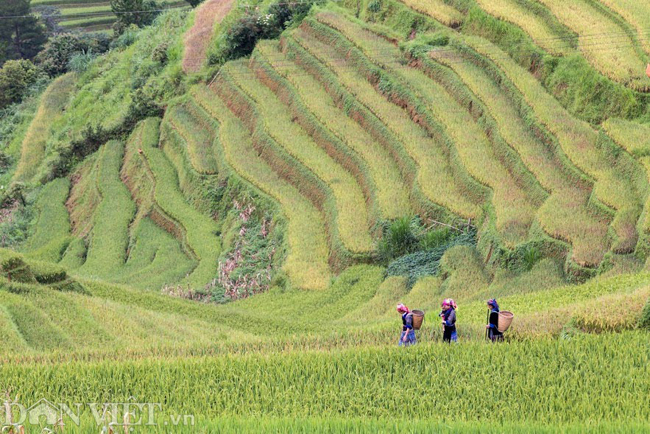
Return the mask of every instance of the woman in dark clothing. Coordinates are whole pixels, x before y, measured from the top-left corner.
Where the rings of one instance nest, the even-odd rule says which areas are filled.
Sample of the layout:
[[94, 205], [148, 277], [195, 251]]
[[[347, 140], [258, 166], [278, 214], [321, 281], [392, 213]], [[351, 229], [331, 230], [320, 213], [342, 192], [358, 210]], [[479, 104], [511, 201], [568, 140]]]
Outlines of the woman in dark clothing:
[[413, 327], [413, 316], [408, 307], [402, 304], [397, 304], [397, 311], [401, 314], [402, 318], [403, 326], [398, 345], [401, 346], [408, 346], [416, 344], [416, 340], [415, 333]]
[[498, 330], [499, 307], [496, 299], [491, 299], [487, 301], [488, 309], [490, 309], [489, 320], [488, 324], [485, 326], [488, 330], [488, 338], [493, 342], [503, 341], [503, 333]]
[[443, 331], [443, 342], [456, 342], [458, 341], [456, 329], [456, 312], [457, 306], [453, 299], [445, 299], [442, 303], [442, 310], [439, 315], [442, 319]]

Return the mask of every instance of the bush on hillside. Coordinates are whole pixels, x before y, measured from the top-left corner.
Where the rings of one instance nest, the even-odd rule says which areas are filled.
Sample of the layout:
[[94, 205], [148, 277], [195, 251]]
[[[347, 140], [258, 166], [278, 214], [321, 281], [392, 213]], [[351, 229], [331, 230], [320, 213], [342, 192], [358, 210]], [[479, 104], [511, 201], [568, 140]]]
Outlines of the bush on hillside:
[[100, 54], [106, 52], [109, 48], [110, 40], [108, 36], [101, 34], [91, 35], [75, 34], [68, 33], [55, 36], [49, 40], [42, 52], [37, 56], [36, 61], [43, 70], [52, 77], [54, 77], [68, 72], [71, 59], [79, 53], [91, 53]]
[[4, 109], [10, 105], [21, 101], [29, 88], [37, 82], [43, 73], [29, 60], [15, 60], [6, 62], [0, 70], [0, 109]]
[[74, 72], [80, 74], [86, 71], [91, 63], [96, 57], [92, 50], [87, 52], [83, 52], [77, 53], [71, 57], [67, 67], [68, 71]]
[[638, 324], [639, 328], [644, 329], [650, 331], [650, 299], [649, 297], [644, 307], [641, 315], [639, 319]]
[[285, 29], [298, 23], [305, 17], [316, 0], [309, 0], [304, 2], [288, 3], [280, 1], [271, 5], [266, 13], [262, 14], [258, 12], [248, 13], [237, 21], [229, 30], [226, 35], [226, 47], [223, 61], [231, 60], [247, 56], [251, 54], [258, 40], [277, 38]]
[[23, 205], [17, 202], [4, 206], [0, 210], [0, 247], [16, 247], [26, 240], [29, 234], [29, 228], [32, 221], [33, 215], [31, 207]]
[[[404, 276], [408, 277], [407, 284], [411, 288], [420, 277], [434, 275], [438, 274], [440, 267], [440, 261], [447, 250], [455, 246], [475, 244], [476, 234], [474, 230], [452, 233], [444, 229], [436, 231], [429, 232], [437, 234], [434, 236], [427, 236], [426, 238], [433, 242], [428, 246], [435, 246], [426, 250], [422, 250], [402, 256], [390, 263], [387, 269], [387, 276]], [[421, 247], [426, 244], [420, 242], [417, 246]], [[403, 228], [403, 222], [399, 225]]]
[[418, 236], [421, 229], [417, 218], [401, 217], [396, 220], [385, 227], [382, 239], [379, 243], [378, 248], [380, 257], [386, 261], [389, 261], [393, 259], [413, 252], [417, 249], [419, 242]]

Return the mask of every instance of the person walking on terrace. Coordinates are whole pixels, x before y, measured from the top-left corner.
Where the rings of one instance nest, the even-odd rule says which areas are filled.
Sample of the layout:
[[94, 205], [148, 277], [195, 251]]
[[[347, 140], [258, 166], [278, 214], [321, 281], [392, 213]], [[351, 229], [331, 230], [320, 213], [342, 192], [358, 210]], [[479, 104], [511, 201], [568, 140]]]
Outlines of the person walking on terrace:
[[500, 309], [496, 299], [491, 299], [487, 301], [487, 305], [489, 310], [488, 323], [486, 326], [488, 339], [494, 342], [498, 342], [503, 341], [503, 333], [498, 330], [498, 322]]
[[416, 340], [415, 333], [413, 327], [413, 315], [410, 311], [405, 305], [401, 303], [397, 305], [397, 312], [401, 314], [403, 326], [398, 345], [401, 346], [408, 346], [416, 344]]
[[442, 307], [442, 312], [438, 315], [442, 318], [443, 332], [443, 342], [458, 342], [456, 327], [456, 314], [457, 306], [453, 299], [448, 298], [443, 300], [441, 307]]

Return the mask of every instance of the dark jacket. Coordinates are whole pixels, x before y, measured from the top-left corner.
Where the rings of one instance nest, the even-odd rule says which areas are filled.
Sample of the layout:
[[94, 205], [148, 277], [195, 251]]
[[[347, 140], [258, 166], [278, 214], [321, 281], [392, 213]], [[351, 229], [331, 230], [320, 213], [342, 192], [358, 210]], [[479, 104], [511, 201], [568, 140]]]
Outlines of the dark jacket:
[[455, 309], [451, 308], [448, 309], [440, 313], [440, 317], [443, 319], [445, 327], [450, 332], [455, 330], [456, 316]]
[[499, 310], [497, 309], [492, 309], [492, 310], [489, 317], [490, 335], [491, 336], [501, 336], [503, 333], [498, 330], [498, 324]]
[[402, 315], [403, 327], [403, 331], [412, 330], [413, 330], [413, 316], [411, 312], [407, 312], [409, 313], [405, 313]]

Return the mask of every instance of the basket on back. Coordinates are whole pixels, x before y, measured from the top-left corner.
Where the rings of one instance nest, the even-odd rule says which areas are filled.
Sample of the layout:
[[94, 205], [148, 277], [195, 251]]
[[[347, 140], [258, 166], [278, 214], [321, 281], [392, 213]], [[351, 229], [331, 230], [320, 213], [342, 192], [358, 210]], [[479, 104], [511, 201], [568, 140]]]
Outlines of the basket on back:
[[514, 315], [512, 312], [506, 311], [501, 311], [498, 315], [498, 322], [497, 327], [498, 331], [503, 333], [503, 332], [507, 331], [513, 321]]
[[424, 319], [424, 312], [420, 310], [412, 310], [411, 313], [413, 316], [413, 328], [418, 331], [421, 327]]

